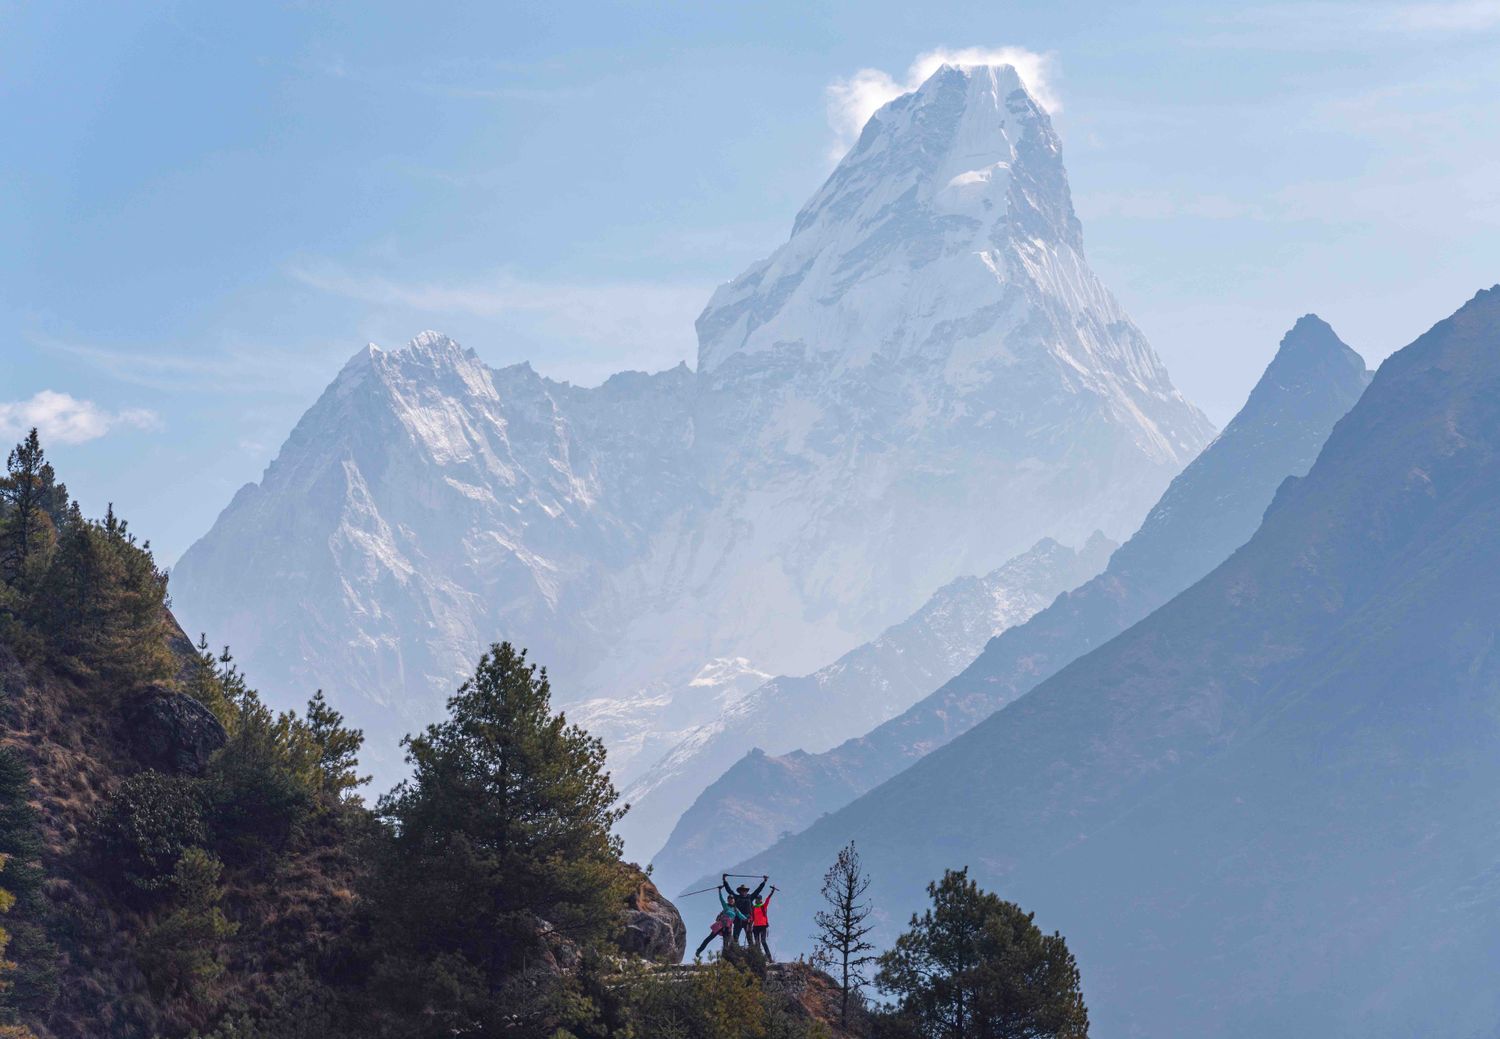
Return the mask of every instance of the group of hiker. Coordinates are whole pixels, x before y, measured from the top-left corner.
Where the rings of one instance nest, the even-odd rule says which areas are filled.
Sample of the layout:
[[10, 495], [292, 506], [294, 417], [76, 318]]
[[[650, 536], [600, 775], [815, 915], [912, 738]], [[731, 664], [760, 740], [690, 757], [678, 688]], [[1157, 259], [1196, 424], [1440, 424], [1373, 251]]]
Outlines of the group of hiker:
[[743, 883], [732, 889], [727, 874], [722, 874], [720, 887], [716, 889], [722, 909], [715, 919], [709, 932], [695, 952], [698, 957], [715, 937], [721, 937], [725, 953], [732, 943], [738, 944], [743, 933], [748, 947], [759, 949], [768, 960], [773, 960], [767, 937], [769, 928], [769, 905], [777, 889], [773, 884], [769, 893], [761, 897], [770, 877], [762, 875], [760, 884], [753, 890]]

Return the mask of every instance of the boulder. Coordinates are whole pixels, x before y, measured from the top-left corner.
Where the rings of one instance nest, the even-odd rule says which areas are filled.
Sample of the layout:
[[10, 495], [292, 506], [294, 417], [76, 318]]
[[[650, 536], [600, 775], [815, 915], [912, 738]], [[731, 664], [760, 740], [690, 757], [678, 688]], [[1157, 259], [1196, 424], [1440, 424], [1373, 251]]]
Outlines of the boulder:
[[213, 753], [227, 742], [227, 733], [213, 713], [192, 697], [161, 686], [151, 686], [131, 701], [126, 709], [126, 720], [137, 757], [146, 765], [170, 773], [197, 776], [204, 772]]
[[685, 924], [675, 905], [665, 898], [651, 881], [642, 874], [621, 911], [621, 929], [616, 941], [624, 952], [659, 963], [672, 964], [680, 963], [686, 951], [687, 935]]

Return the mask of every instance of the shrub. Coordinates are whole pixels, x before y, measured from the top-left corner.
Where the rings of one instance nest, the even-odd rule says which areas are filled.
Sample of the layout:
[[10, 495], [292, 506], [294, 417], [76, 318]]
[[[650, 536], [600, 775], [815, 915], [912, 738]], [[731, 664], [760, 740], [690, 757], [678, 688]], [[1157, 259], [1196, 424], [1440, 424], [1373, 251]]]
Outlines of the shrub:
[[190, 848], [181, 855], [171, 877], [174, 909], [148, 930], [142, 941], [140, 957], [141, 966], [156, 996], [182, 994], [201, 1000], [206, 987], [224, 972], [221, 951], [222, 943], [235, 933], [236, 927], [227, 920], [220, 907], [222, 893], [219, 883], [222, 867], [219, 861], [201, 848]]
[[187, 849], [207, 843], [201, 787], [197, 781], [147, 770], [126, 779], [97, 811], [93, 826], [93, 841], [103, 872], [128, 894], [160, 892], [171, 883], [174, 871]]

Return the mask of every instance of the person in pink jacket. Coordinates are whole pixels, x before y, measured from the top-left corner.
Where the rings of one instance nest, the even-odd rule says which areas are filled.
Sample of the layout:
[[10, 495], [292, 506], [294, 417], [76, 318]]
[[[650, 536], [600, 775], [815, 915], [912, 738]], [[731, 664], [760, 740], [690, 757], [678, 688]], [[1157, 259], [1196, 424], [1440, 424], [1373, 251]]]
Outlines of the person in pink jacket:
[[736, 926], [744, 926], [747, 918], [720, 893], [721, 912], [715, 919], [708, 934], [695, 951], [695, 959], [701, 955], [705, 947], [717, 936], [723, 937], [723, 949], [726, 953]]

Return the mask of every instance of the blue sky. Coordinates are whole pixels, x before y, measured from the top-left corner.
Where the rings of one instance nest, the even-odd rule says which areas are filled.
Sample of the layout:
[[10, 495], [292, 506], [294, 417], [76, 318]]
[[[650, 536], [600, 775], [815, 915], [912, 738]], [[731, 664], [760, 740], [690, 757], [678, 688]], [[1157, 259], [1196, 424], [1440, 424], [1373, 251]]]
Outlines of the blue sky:
[[529, 359], [544, 373], [591, 383], [620, 368], [659, 368], [694, 356], [692, 321], [714, 287], [783, 241], [796, 211], [826, 175], [849, 113], [832, 103], [842, 83], [903, 83], [916, 56], [937, 48], [1019, 48], [1040, 56], [1092, 262], [1154, 344], [1185, 393], [1221, 423], [1231, 415], [1295, 317], [1316, 310], [1374, 363], [1500, 275], [1500, 0], [1239, 5], [1100, 3], [439, 4], [0, 4], [0, 434], [40, 420], [62, 473], [91, 512], [112, 500], [169, 562], [203, 532], [238, 486], [257, 477], [288, 431], [349, 355], [369, 340], [393, 347], [426, 327], [448, 331], [494, 365]]

